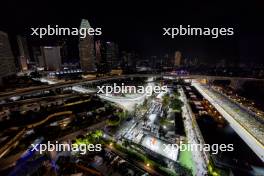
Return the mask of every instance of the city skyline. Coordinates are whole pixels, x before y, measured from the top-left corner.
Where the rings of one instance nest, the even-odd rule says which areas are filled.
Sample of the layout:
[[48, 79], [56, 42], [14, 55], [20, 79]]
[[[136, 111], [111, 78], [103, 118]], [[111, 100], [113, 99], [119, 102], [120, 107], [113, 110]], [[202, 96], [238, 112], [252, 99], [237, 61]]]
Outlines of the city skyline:
[[153, 2], [137, 3], [110, 1], [105, 2], [51, 1], [20, 1], [15, 2], [7, 1], [1, 4], [0, 21], [0, 175], [15, 176], [74, 176], [238, 176], [255, 176], [264, 175], [264, 47], [263, 43], [264, 39], [264, 2], [226, 2], [222, 1], [218, 3], [193, 1], [177, 1], [173, 3], [164, 1], [160, 4]]
[[[34, 17], [26, 19], [28, 11], [21, 13], [21, 8], [17, 8], [10, 5], [6, 6], [21, 14], [15, 18], [10, 16], [11, 24], [8, 19], [3, 19], [1, 27], [12, 36], [12, 33], [24, 35], [31, 41], [37, 39], [30, 36], [30, 27], [52, 24], [56, 24], [68, 27], [78, 27], [82, 18], [88, 19], [93, 27], [102, 27], [103, 32], [102, 39], [112, 41], [119, 45], [121, 51], [134, 51], [144, 56], [153, 56], [151, 55], [162, 56], [180, 50], [188, 58], [201, 58], [208, 61], [212, 61], [224, 59], [229, 61], [231, 60], [245, 62], [254, 62], [263, 63], [263, 48], [260, 44], [263, 39], [263, 34], [260, 32], [263, 26], [258, 22], [261, 17], [262, 13], [259, 9], [257, 3], [247, 4], [243, 4], [237, 8], [234, 3], [227, 7], [220, 5], [209, 5], [197, 4], [198, 8], [189, 7], [184, 3], [179, 3], [179, 7], [174, 12], [173, 7], [160, 8], [160, 15], [155, 14], [151, 9], [149, 15], [140, 16], [141, 8], [139, 9], [139, 13], [134, 16], [125, 13], [121, 17], [115, 13], [110, 13], [105, 17], [92, 12], [86, 12], [78, 4], [73, 4], [72, 8], [66, 4], [63, 8], [56, 8], [57, 16], [52, 6], [49, 13], [45, 15], [41, 13], [36, 12]], [[210, 39], [210, 37], [198, 37], [182, 36], [172, 39], [161, 35], [163, 32], [162, 27], [172, 27], [180, 25], [190, 25], [198, 27], [234, 27], [234, 36], [224, 37], [216, 39]], [[40, 40], [40, 43], [54, 43], [55, 37]], [[24, 9], [30, 8], [25, 4], [21, 4]], [[45, 5], [38, 10], [42, 11], [45, 10]], [[69, 14], [66, 12], [69, 8], [73, 11]], [[102, 13], [107, 13], [107, 10], [101, 9]], [[76, 43], [76, 37], [72, 43]], [[54, 8], [57, 6], [54, 3]]]

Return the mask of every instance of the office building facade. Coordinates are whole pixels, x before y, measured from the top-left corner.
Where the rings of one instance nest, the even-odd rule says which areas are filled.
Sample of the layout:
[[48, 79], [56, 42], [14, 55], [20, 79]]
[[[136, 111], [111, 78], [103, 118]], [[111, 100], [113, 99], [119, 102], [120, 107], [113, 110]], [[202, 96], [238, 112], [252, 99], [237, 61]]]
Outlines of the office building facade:
[[182, 55], [180, 51], [176, 51], [175, 53], [174, 60], [174, 66], [179, 67], [181, 63]]
[[28, 63], [30, 59], [29, 54], [28, 46], [27, 43], [26, 38], [21, 36], [17, 36], [17, 40], [19, 51], [19, 60], [20, 70], [23, 71], [27, 71], [28, 69]]
[[61, 50], [60, 46], [44, 46], [40, 48], [43, 56], [44, 63], [46, 70], [53, 71], [57, 71], [61, 69], [61, 57], [60, 50]]
[[[91, 72], [96, 71], [95, 62], [95, 58], [94, 41], [93, 36], [87, 34], [85, 38], [79, 38], [79, 49], [80, 65], [81, 69], [85, 72]], [[87, 29], [91, 28], [91, 27], [88, 20], [84, 19], [82, 19], [81, 23], [80, 28], [85, 28]]]
[[1, 59], [0, 66], [0, 85], [2, 84], [3, 78], [7, 77], [16, 73], [16, 69], [15, 60], [14, 56], [12, 52], [9, 40], [7, 33], [0, 31], [0, 61]]

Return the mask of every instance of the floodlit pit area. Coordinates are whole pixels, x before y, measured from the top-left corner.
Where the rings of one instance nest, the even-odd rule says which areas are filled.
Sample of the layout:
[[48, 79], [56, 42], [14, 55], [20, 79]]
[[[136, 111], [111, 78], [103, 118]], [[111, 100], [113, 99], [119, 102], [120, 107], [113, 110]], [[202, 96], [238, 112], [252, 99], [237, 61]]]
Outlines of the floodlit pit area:
[[178, 157], [178, 149], [175, 147], [165, 147], [169, 144], [159, 139], [149, 135], [146, 135], [142, 140], [141, 145], [153, 151], [154, 152], [159, 154], [174, 161], [177, 161]]
[[147, 124], [149, 125], [153, 125], [157, 118], [157, 115], [155, 114], [151, 114], [148, 118]]

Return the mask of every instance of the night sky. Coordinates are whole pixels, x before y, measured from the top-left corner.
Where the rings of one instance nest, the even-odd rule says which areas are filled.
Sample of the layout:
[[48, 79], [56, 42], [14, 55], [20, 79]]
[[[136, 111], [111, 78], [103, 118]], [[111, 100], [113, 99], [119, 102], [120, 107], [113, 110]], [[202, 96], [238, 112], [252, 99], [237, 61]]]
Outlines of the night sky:
[[[255, 3], [245, 3], [239, 2], [231, 4], [227, 1], [222, 1], [218, 4], [208, 3], [201, 3], [197, 1], [189, 1], [185, 3], [180, 3], [167, 1], [163, 1], [159, 4], [151, 2], [146, 3], [138, 2], [130, 3], [125, 1], [121, 4], [108, 2], [92, 3], [90, 1], [68, 2], [67, 0], [58, 2], [46, 1], [9, 1], [1, 5], [0, 29], [5, 31], [12, 35], [20, 34], [28, 36], [30, 32], [30, 27], [44, 26], [50, 24], [56, 24], [67, 27], [79, 27], [81, 19], [85, 18], [89, 20], [92, 27], [102, 27], [103, 34], [102, 39], [117, 42], [121, 50], [135, 51], [144, 56], [148, 56], [155, 55], [162, 56], [167, 53], [171, 54], [176, 50], [182, 51], [183, 55], [188, 58], [204, 58], [213, 62], [221, 59], [264, 63], [264, 29], [263, 25], [264, 21], [264, 6], [263, 2], [259, 1]], [[163, 36], [163, 27], [176, 27], [181, 24], [196, 27], [234, 27], [235, 36], [224, 36], [214, 39], [208, 36], [196, 37], [198, 36], [180, 36], [172, 39], [167, 36]], [[51, 38], [44, 42], [52, 42]]]

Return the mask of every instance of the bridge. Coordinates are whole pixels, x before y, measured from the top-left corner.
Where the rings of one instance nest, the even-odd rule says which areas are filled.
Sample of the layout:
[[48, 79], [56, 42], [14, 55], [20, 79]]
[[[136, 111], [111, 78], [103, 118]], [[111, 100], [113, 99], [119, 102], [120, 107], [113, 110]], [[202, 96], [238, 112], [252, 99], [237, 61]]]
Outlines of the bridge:
[[209, 88], [205, 86], [203, 86], [196, 82], [193, 82], [192, 85], [201, 93], [203, 97], [209, 101], [218, 111], [229, 123], [230, 125], [234, 130], [244, 141], [256, 154], [264, 163], [264, 127], [263, 123], [262, 123], [253, 116], [243, 109], [222, 95]]

